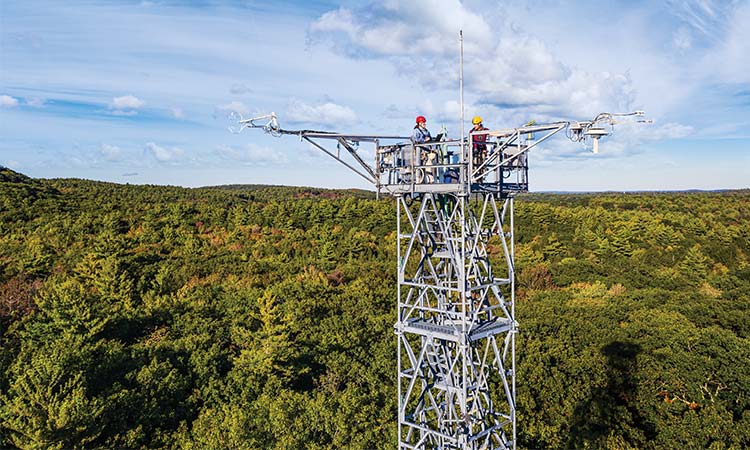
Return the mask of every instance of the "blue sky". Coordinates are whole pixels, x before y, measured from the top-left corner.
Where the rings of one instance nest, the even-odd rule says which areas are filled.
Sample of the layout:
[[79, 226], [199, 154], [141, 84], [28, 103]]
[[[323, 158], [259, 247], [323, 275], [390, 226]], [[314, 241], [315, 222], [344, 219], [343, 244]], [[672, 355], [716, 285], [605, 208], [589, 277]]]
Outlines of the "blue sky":
[[587, 119], [598, 113], [646, 109], [653, 125], [618, 124], [597, 155], [559, 136], [531, 154], [531, 190], [609, 190], [749, 188], [750, 176], [750, 1], [508, 1], [312, 1], [290, 2], [240, 1], [4, 1], [0, 2], [0, 164], [35, 177], [74, 177], [120, 182], [195, 186], [242, 183], [305, 185], [324, 187], [368, 187], [354, 174], [295, 138], [275, 138], [258, 132], [228, 133], [227, 112], [236, 111], [247, 117], [275, 111], [283, 127], [324, 129], [351, 133], [409, 134], [415, 115], [425, 115], [433, 132], [445, 125], [452, 136], [460, 135], [457, 60], [457, 32], [464, 29], [466, 115], [481, 114], [490, 128], [514, 127], [531, 120]]

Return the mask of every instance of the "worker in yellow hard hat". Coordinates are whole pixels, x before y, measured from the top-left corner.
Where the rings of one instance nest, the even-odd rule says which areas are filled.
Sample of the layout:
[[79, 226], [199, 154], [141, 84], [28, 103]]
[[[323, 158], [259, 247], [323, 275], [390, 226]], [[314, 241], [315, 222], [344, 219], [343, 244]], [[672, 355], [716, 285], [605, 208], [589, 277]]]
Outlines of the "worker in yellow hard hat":
[[473, 117], [472, 121], [473, 127], [470, 132], [472, 139], [472, 160], [474, 169], [479, 168], [487, 157], [487, 143], [488, 134], [473, 134], [482, 131], [488, 131], [489, 129], [484, 127], [482, 118], [478, 115]]

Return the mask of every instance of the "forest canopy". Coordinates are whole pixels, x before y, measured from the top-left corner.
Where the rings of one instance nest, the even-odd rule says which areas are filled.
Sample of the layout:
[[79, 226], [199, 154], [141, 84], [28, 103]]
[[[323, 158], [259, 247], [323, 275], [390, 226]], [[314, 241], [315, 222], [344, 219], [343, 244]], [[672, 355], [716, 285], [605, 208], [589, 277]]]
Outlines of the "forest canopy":
[[[0, 167], [0, 448], [88, 448], [391, 449], [396, 443], [396, 337], [395, 203], [365, 191], [257, 186], [226, 186], [196, 189], [127, 185], [71, 179], [34, 179]], [[516, 199], [516, 275], [517, 283], [519, 448], [663, 449], [674, 448], [742, 449], [750, 445], [750, 191], [677, 193], [524, 194]]]

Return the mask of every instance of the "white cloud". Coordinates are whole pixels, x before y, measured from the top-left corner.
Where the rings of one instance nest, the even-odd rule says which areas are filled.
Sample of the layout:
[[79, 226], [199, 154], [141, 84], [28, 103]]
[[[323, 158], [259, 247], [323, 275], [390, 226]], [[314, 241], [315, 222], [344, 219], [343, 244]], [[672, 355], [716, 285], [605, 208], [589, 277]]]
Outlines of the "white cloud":
[[342, 31], [353, 37], [359, 28], [359, 25], [355, 21], [354, 15], [349, 9], [341, 8], [340, 9], [331, 11], [325, 13], [311, 25], [311, 30], [327, 32], [332, 31]]
[[684, 23], [710, 39], [719, 39], [725, 27], [726, 22], [730, 20], [733, 14], [733, 10], [743, 1], [733, 0], [667, 0], [668, 10], [677, 17], [681, 19]]
[[229, 90], [231, 94], [237, 95], [241, 95], [246, 94], [252, 92], [252, 89], [244, 83], [236, 83], [231, 86]]
[[454, 55], [457, 49], [457, 37], [459, 29], [471, 30], [475, 40], [466, 43], [466, 51], [477, 51], [491, 40], [492, 30], [482, 17], [466, 8], [457, 0], [426, 0], [415, 6], [413, 1], [395, 1], [386, 2], [378, 7], [355, 11], [345, 8], [327, 12], [311, 25], [310, 29], [312, 33], [342, 33], [364, 50], [375, 54], [396, 56], [400, 55], [429, 54]]
[[176, 119], [182, 120], [186, 118], [184, 111], [180, 108], [173, 107], [170, 110], [172, 117]]
[[168, 148], [162, 147], [152, 142], [148, 142], [145, 147], [148, 152], [157, 160], [161, 162], [170, 162], [175, 161], [181, 159], [184, 155], [184, 150], [176, 147]]
[[237, 101], [233, 101], [223, 105], [216, 106], [215, 110], [216, 110], [215, 116], [222, 115], [220, 116], [225, 116], [231, 113], [237, 113], [244, 117], [249, 117], [250, 110], [243, 102]]
[[132, 116], [137, 115], [137, 111], [133, 110], [113, 110], [112, 109], [111, 114], [115, 116]]
[[145, 105], [145, 102], [138, 98], [132, 95], [124, 95], [126, 96], [114, 97], [110, 105], [110, 108], [116, 110], [133, 110], [141, 108]]
[[665, 139], [678, 139], [692, 135], [696, 132], [693, 127], [671, 122], [659, 125], [623, 124], [623, 130], [624, 134], [631, 135], [642, 141], [657, 141]]
[[46, 101], [45, 99], [37, 97], [33, 97], [31, 98], [27, 98], [25, 102], [28, 106], [37, 107], [42, 107], [45, 105]]
[[349, 124], [355, 122], [357, 118], [356, 114], [351, 108], [331, 102], [327, 102], [315, 105], [311, 105], [296, 99], [294, 99], [289, 102], [285, 118], [293, 122], [311, 123], [317, 125], [334, 126], [338, 124]]
[[100, 154], [108, 161], [117, 161], [121, 159], [123, 155], [122, 149], [116, 146], [107, 144], [102, 142], [99, 149]]
[[[589, 137], [583, 141], [574, 142], [565, 138], [564, 130], [557, 134], [557, 138], [549, 140], [529, 152], [533, 165], [547, 166], [565, 161], [575, 164], [585, 161], [598, 160], [617, 160], [625, 163], [628, 158], [640, 157], [645, 153], [653, 154], [657, 152], [651, 144], [657, 143], [666, 140], [683, 138], [694, 134], [695, 130], [691, 127], [676, 123], [654, 124], [639, 123], [629, 118], [622, 118], [613, 127], [603, 126], [609, 134], [600, 139], [598, 155], [591, 152], [593, 143]], [[539, 140], [543, 133], [534, 136]]]
[[750, 83], [750, 26], [750, 2], [736, 10], [725, 26], [726, 32], [726, 37], [706, 59], [702, 66], [710, 77], [714, 78], [719, 77], [721, 81], [736, 83]]
[[285, 155], [269, 147], [258, 146], [254, 144], [249, 143], [242, 146], [237, 146], [223, 145], [216, 148], [215, 151], [221, 158], [228, 160], [241, 162], [248, 165], [261, 165], [285, 163], [287, 159]]
[[[614, 128], [604, 127], [613, 134], [602, 139], [600, 143], [600, 154], [597, 158], [621, 158], [640, 155], [645, 152], [648, 145], [666, 140], [683, 138], [693, 135], [695, 131], [692, 127], [677, 123], [653, 124], [645, 124], [632, 121], [617, 123]], [[591, 142], [587, 142], [587, 149], [591, 148]]]
[[[403, 76], [418, 79], [428, 89], [442, 88], [453, 89], [457, 86], [458, 31], [463, 28], [467, 37], [464, 42], [465, 82], [467, 93], [477, 97], [477, 103], [495, 104], [505, 108], [522, 108], [528, 113], [573, 116], [586, 116], [605, 111], [624, 110], [630, 108], [634, 98], [634, 91], [628, 74], [604, 72], [590, 72], [563, 64], [542, 40], [527, 34], [523, 30], [501, 21], [492, 24], [457, 0], [422, 2], [419, 7], [406, 0], [393, 0], [380, 9], [351, 10], [343, 8], [325, 13], [310, 27], [310, 35], [337, 38], [335, 47], [347, 54], [362, 55], [389, 60]], [[349, 45], [342, 49], [342, 42]]]
[[691, 33], [687, 27], [679, 27], [673, 34], [673, 44], [675, 48], [679, 51], [683, 51], [688, 50], [692, 47], [693, 41]]
[[0, 107], [9, 108], [15, 107], [18, 106], [19, 102], [16, 98], [6, 95], [0, 95]]

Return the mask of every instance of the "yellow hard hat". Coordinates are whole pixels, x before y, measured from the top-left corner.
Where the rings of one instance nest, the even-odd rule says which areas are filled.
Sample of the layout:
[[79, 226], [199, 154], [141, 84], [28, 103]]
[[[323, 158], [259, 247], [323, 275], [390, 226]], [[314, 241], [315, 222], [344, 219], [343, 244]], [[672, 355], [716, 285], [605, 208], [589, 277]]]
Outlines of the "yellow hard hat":
[[479, 116], [474, 116], [472, 120], [472, 124], [476, 125], [481, 123], [483, 122], [481, 117]]

